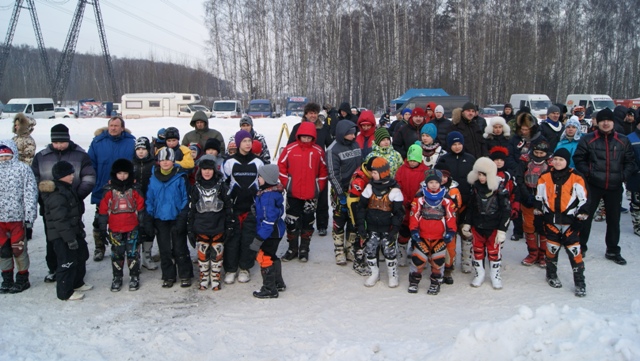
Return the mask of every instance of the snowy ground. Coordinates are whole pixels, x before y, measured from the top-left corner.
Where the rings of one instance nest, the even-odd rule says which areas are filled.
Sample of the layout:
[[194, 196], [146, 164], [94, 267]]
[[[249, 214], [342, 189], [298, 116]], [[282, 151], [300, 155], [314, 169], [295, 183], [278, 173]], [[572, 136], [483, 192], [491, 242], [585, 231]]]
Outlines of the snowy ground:
[[[565, 254], [560, 255], [559, 276], [565, 287], [554, 290], [545, 283], [543, 268], [521, 266], [520, 261], [526, 254], [525, 242], [506, 241], [503, 254], [503, 290], [494, 291], [488, 283], [477, 289], [468, 286], [472, 276], [455, 271], [455, 285], [443, 285], [441, 293], [434, 297], [426, 294], [428, 280], [422, 282], [419, 294], [407, 294], [408, 267], [400, 268], [400, 288], [388, 289], [383, 266], [382, 281], [372, 289], [363, 286], [364, 278], [356, 275], [349, 266], [342, 267], [334, 265], [331, 236], [313, 236], [309, 263], [295, 261], [282, 264], [287, 288], [277, 300], [257, 300], [250, 295], [261, 283], [258, 268], [252, 270], [253, 280], [247, 284], [228, 285], [218, 292], [179, 288], [161, 289], [160, 271], [143, 271], [140, 291], [110, 293], [111, 268], [107, 260], [97, 263], [89, 260], [86, 281], [96, 287], [80, 302], [62, 302], [55, 297], [55, 285], [42, 283], [46, 273], [44, 236], [41, 219], [36, 220], [33, 239], [29, 243], [32, 288], [20, 294], [0, 296], [1, 326], [0, 360], [160, 360], [209, 360], [549, 360], [640, 360], [639, 239], [632, 234], [630, 215], [622, 215], [621, 253], [630, 263], [621, 267], [604, 259], [604, 223], [594, 223], [586, 266], [587, 298], [574, 298], [570, 266]], [[60, 122], [70, 127], [72, 139], [87, 150], [95, 129], [106, 125], [106, 119], [39, 120], [33, 135], [40, 149], [50, 142], [50, 127]], [[160, 127], [177, 126], [183, 134], [190, 129], [187, 118], [127, 120], [127, 126], [134, 135], [152, 137]], [[255, 120], [253, 128], [266, 136], [270, 149], [274, 151], [282, 122], [286, 121], [291, 129], [298, 119], [290, 118]], [[238, 120], [212, 120], [210, 126], [221, 131], [226, 139], [238, 130]], [[0, 137], [9, 137], [10, 121], [2, 120]], [[89, 224], [94, 209], [87, 202], [85, 224]], [[283, 241], [280, 249], [283, 253], [287, 246]]]

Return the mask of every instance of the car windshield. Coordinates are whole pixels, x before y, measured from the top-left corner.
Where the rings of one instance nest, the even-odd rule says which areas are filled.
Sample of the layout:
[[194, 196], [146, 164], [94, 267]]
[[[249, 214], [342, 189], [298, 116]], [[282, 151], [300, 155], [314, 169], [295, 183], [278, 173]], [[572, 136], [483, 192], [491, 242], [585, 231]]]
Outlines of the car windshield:
[[6, 104], [3, 111], [7, 113], [17, 113], [22, 112], [25, 110], [26, 104]]
[[205, 111], [205, 112], [210, 110], [206, 107], [202, 105], [195, 105], [194, 104], [193, 109], [198, 110]]
[[484, 108], [483, 113], [484, 114], [497, 115], [497, 111], [495, 109], [491, 108]]
[[218, 103], [214, 103], [214, 111], [235, 111], [236, 109], [236, 103], [234, 102], [216, 102]]
[[248, 111], [249, 112], [270, 112], [270, 104], [264, 103], [253, 103], [255, 104], [250, 104]]
[[293, 111], [303, 110], [303, 109], [306, 104], [305, 102], [291, 102], [287, 104], [287, 110], [295, 110]]
[[530, 101], [532, 110], [545, 110], [551, 106], [551, 101], [547, 100], [538, 100], [534, 101]]
[[594, 101], [594, 105], [595, 109], [602, 110], [600, 109], [608, 108], [612, 110], [615, 108], [613, 101], [605, 100], [601, 101]]

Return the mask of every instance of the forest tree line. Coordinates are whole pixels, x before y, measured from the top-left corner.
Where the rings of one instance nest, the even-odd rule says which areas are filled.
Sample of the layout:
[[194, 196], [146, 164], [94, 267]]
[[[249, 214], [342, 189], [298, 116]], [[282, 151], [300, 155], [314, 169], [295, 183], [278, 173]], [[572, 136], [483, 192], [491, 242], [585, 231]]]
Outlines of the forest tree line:
[[[342, 101], [369, 108], [383, 107], [410, 88], [442, 88], [451, 95], [467, 95], [478, 104], [504, 103], [512, 93], [542, 93], [561, 103], [569, 93], [604, 93], [616, 98], [640, 97], [640, 27], [634, 24], [634, 12], [639, 9], [640, 0], [356, 0], [206, 0], [204, 4], [209, 32], [208, 63], [194, 65], [185, 60], [182, 64], [171, 64], [153, 59], [112, 59], [120, 93], [141, 92], [196, 92], [205, 98], [270, 99], [280, 102], [286, 96], [306, 96], [315, 101], [336, 104]], [[37, 49], [26, 46], [12, 48], [3, 83], [0, 87], [0, 101], [15, 97], [49, 94], [45, 75]], [[111, 93], [102, 55], [76, 54], [65, 99], [93, 98], [110, 101]], [[48, 48], [51, 70], [55, 68], [61, 52]]]

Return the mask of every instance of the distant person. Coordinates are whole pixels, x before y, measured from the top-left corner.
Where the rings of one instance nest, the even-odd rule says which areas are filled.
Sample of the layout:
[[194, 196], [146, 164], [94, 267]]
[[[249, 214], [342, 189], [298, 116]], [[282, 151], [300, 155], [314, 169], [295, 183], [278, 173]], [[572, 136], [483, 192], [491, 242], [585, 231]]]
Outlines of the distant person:
[[449, 131], [458, 131], [464, 136], [464, 145], [465, 151], [477, 158], [484, 156], [488, 154], [486, 147], [485, 139], [483, 135], [485, 127], [481, 127], [476, 118], [477, 113], [475, 105], [469, 102], [464, 104], [459, 114], [455, 109], [452, 115], [452, 124]]
[[400, 127], [393, 136], [392, 144], [394, 149], [401, 155], [402, 159], [406, 159], [408, 149], [411, 145], [420, 140], [420, 131], [425, 121], [425, 113], [423, 109], [417, 106], [412, 112], [410, 117], [408, 123]]
[[406, 108], [401, 111], [402, 112], [397, 113], [396, 120], [393, 121], [389, 127], [388, 131], [391, 136], [394, 137], [396, 132], [402, 125], [407, 124], [408, 124], [410, 118], [412, 114], [412, 109]]
[[512, 133], [515, 131], [515, 116], [513, 112], [513, 108], [511, 104], [507, 102], [504, 106], [503, 112], [501, 116], [504, 118]]
[[364, 159], [371, 151], [374, 144], [374, 133], [376, 130], [376, 124], [374, 114], [369, 110], [364, 110], [360, 115], [358, 119], [357, 126], [359, 131], [356, 136], [355, 141], [358, 145], [362, 151], [362, 158]]
[[222, 146], [222, 153], [224, 153], [224, 139], [221, 133], [214, 129], [209, 129], [209, 119], [203, 111], [196, 111], [193, 116], [190, 122], [190, 126], [195, 128], [195, 129], [185, 134], [182, 140], [181, 145], [188, 147], [191, 143], [195, 142], [199, 144], [202, 149], [204, 149], [206, 142], [209, 138], [215, 138], [219, 140]]
[[[271, 156], [269, 151], [265, 137], [261, 134], [255, 131], [253, 127], [253, 120], [250, 116], [246, 115], [241, 118], [239, 123], [240, 129], [249, 132], [253, 139], [251, 140], [260, 142], [261, 147], [260, 152], [256, 155], [262, 160], [264, 164], [270, 164], [271, 160]], [[231, 140], [235, 140], [235, 136], [233, 136], [228, 139]]]
[[19, 113], [14, 117], [13, 130], [14, 135], [12, 139], [16, 144], [18, 151], [18, 159], [26, 164], [30, 166], [35, 155], [36, 147], [35, 141], [31, 135], [33, 132], [37, 121], [34, 118], [25, 116], [23, 113]]
[[554, 150], [556, 147], [564, 130], [564, 126], [560, 119], [560, 110], [558, 106], [553, 105], [548, 108], [547, 113], [547, 117], [540, 125], [540, 129], [542, 134], [549, 143], [550, 149]]
[[346, 119], [351, 121], [357, 125], [357, 117], [352, 114], [350, 105], [347, 101], [340, 104], [338, 111], [338, 116], [335, 120], [332, 119], [330, 127], [330, 133], [332, 137], [335, 137], [336, 129], [337, 124], [342, 120]]
[[444, 107], [441, 105], [436, 105], [434, 114], [435, 116], [429, 123], [436, 125], [437, 132], [437, 141], [443, 148], [446, 144], [446, 140], [449, 129], [451, 125], [451, 120], [450, 120], [444, 116]]

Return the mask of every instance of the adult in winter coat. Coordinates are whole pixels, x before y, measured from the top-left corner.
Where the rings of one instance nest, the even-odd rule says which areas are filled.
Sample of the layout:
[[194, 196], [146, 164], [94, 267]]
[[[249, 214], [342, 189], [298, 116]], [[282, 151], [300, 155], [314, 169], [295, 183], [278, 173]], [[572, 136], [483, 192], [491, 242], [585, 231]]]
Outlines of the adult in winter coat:
[[444, 107], [441, 105], [437, 105], [434, 112], [435, 116], [429, 123], [435, 125], [437, 130], [437, 142], [442, 146], [446, 146], [446, 141], [447, 135], [452, 123], [449, 119], [444, 116]]
[[518, 116], [515, 125], [515, 131], [510, 140], [510, 144], [509, 151], [514, 163], [518, 165], [521, 156], [529, 153], [531, 147], [531, 143], [539, 140], [540, 139], [545, 139], [541, 132], [536, 119], [529, 113], [525, 112], [521, 112]]
[[348, 102], [344, 102], [339, 105], [338, 111], [339, 115], [336, 119], [332, 119], [330, 126], [330, 133], [332, 137], [335, 137], [337, 124], [343, 120], [349, 120], [356, 124], [358, 120], [357, 116], [351, 113], [351, 107]]
[[222, 148], [222, 155], [224, 152], [224, 138], [220, 132], [214, 129], [209, 129], [209, 119], [203, 111], [196, 111], [193, 116], [189, 125], [195, 129], [185, 134], [181, 144], [188, 147], [192, 143], [198, 143], [202, 149], [204, 149], [206, 142], [209, 138], [215, 138], [219, 140]]
[[[110, 176], [111, 166], [114, 161], [121, 158], [132, 160], [134, 154], [135, 138], [125, 126], [124, 120], [118, 116], [114, 116], [109, 119], [107, 127], [100, 128], [94, 132], [95, 136], [90, 145], [88, 153], [96, 174], [96, 182], [92, 191], [91, 198], [91, 204], [99, 204], [103, 195], [103, 187], [108, 183]], [[94, 257], [94, 261], [100, 261], [104, 258], [105, 250], [105, 240], [101, 238], [97, 222], [98, 212], [96, 207], [96, 211], [93, 226], [93, 235], [95, 244]]]
[[359, 131], [355, 139], [355, 141], [359, 146], [362, 151], [362, 159], [366, 158], [371, 151], [374, 144], [374, 133], [376, 130], [376, 125], [374, 113], [369, 110], [363, 110], [358, 119], [357, 125]]
[[560, 110], [558, 106], [553, 105], [548, 108], [547, 113], [547, 118], [540, 125], [540, 130], [542, 134], [548, 142], [551, 149], [555, 149], [557, 145], [564, 130], [564, 126], [560, 119]]
[[[356, 126], [353, 122], [345, 120], [340, 122], [337, 127], [336, 132], [336, 140], [327, 148], [326, 157], [326, 161], [329, 179], [332, 185], [331, 199], [334, 211], [333, 216], [333, 224], [332, 235], [334, 242], [334, 249], [336, 264], [341, 265], [345, 265], [348, 259], [353, 260], [353, 245], [356, 238], [356, 234], [353, 223], [349, 221], [350, 217], [347, 205], [347, 197], [352, 176], [362, 163], [362, 151], [359, 146], [354, 140], [356, 130]], [[347, 234], [346, 247], [345, 246], [345, 225]]]
[[633, 126], [629, 127], [625, 127], [625, 120], [627, 113], [627, 108], [621, 105], [617, 105], [613, 110], [614, 130], [619, 133], [625, 135], [629, 134], [632, 130]]
[[[251, 117], [245, 114], [240, 120], [240, 129], [244, 130], [250, 133], [252, 137], [252, 140], [256, 140], [260, 142], [262, 148], [257, 157], [262, 160], [264, 164], [270, 164], [271, 160], [271, 157], [265, 137], [261, 134], [256, 132], [253, 128], [253, 121]], [[235, 136], [229, 137], [229, 141], [235, 141]]]
[[393, 148], [400, 154], [403, 159], [406, 159], [408, 149], [411, 145], [420, 140], [420, 130], [424, 124], [425, 114], [424, 110], [417, 106], [412, 112], [407, 124], [403, 125], [395, 131], [392, 142]]
[[613, 112], [607, 108], [597, 113], [597, 130], [582, 137], [579, 142], [573, 157], [576, 168], [586, 179], [589, 189], [589, 217], [582, 228], [580, 235], [580, 240], [583, 257], [587, 249], [587, 243], [590, 235], [592, 219], [600, 200], [604, 199], [607, 228], [605, 239], [607, 247], [605, 257], [621, 265], [626, 264], [626, 260], [620, 255], [620, 249], [618, 245], [620, 236], [620, 206], [622, 199], [623, 183], [631, 178], [638, 170], [635, 163], [633, 150], [627, 137], [614, 130]]
[[302, 122], [298, 130], [298, 142], [287, 145], [281, 154], [278, 161], [281, 182], [287, 191], [287, 214], [285, 220], [287, 227], [287, 238], [289, 247], [282, 260], [289, 261], [297, 257], [302, 262], [308, 262], [309, 247], [313, 230], [314, 217], [316, 210], [317, 200], [322, 191], [327, 185], [327, 166], [325, 162], [325, 151], [314, 142], [317, 135], [315, 126], [309, 122]]
[[[51, 143], [35, 155], [31, 168], [33, 172], [37, 183], [47, 180], [53, 181], [53, 166], [58, 162], [63, 160], [71, 164], [75, 171], [71, 186], [74, 191], [81, 202], [79, 204], [81, 214], [84, 214], [85, 208], [83, 200], [91, 193], [96, 181], [96, 175], [90, 158], [86, 151], [70, 140], [69, 130], [64, 124], [56, 124], [51, 129]], [[45, 282], [56, 282], [57, 257], [55, 250], [53, 239], [47, 234], [47, 219], [43, 218], [46, 242], [46, 254], [45, 258], [49, 271], [45, 278]], [[44, 216], [44, 203], [42, 197], [39, 197], [40, 211], [40, 215]]]
[[36, 121], [34, 118], [25, 116], [23, 113], [18, 113], [14, 118], [12, 131], [15, 134], [12, 139], [16, 144], [18, 151], [18, 159], [28, 165], [31, 165], [36, 149], [36, 145], [35, 141], [31, 135], [36, 125]]
[[[458, 131], [463, 135], [465, 143], [464, 147], [465, 151], [477, 158], [488, 155], [485, 140], [483, 136], [483, 129], [475, 118], [476, 114], [476, 108], [473, 103], [467, 102], [463, 107], [461, 111], [454, 110], [452, 114], [452, 124], [449, 131]], [[447, 146], [451, 146], [448, 143]]]
[[[503, 112], [501, 116], [505, 121], [510, 129], [510, 130], [513, 134], [515, 131], [515, 116], [513, 112], [513, 107], [510, 103], [506, 103], [504, 106]], [[511, 125], [512, 123], [513, 121], [513, 126]]]
[[[0, 249], [0, 268], [2, 272], [2, 284], [0, 288], [0, 293], [18, 293], [29, 288], [29, 258], [25, 236], [26, 229], [35, 221], [37, 214], [37, 191], [35, 179], [29, 167], [18, 160], [18, 152], [16, 144], [12, 140], [0, 141], [0, 170], [3, 180], [0, 186]], [[17, 274], [14, 282], [14, 264], [17, 268]]]
[[563, 132], [560, 137], [560, 140], [557, 145], [555, 149], [556, 150], [563, 148], [568, 150], [571, 156], [569, 161], [568, 167], [575, 168], [575, 165], [572, 158], [575, 151], [577, 147], [579, 141], [582, 136], [582, 133], [580, 129], [580, 123], [578, 117], [572, 116], [566, 123]]
[[396, 120], [395, 120], [390, 124], [389, 128], [389, 132], [392, 137], [395, 136], [396, 131], [401, 127], [406, 124], [408, 124], [409, 120], [411, 117], [412, 113], [412, 109], [408, 108], [406, 108], [399, 112], [396, 116]]
[[[304, 106], [303, 116], [300, 123], [294, 125], [287, 144], [288, 145], [297, 141], [297, 134], [301, 123], [306, 122], [310, 122], [315, 125], [316, 131], [316, 136], [315, 143], [326, 151], [333, 141], [333, 138], [329, 124], [334, 124], [332, 123], [323, 122], [321, 116], [319, 115], [320, 109], [319, 105], [315, 103], [309, 103]], [[329, 197], [328, 193], [329, 187], [325, 187], [320, 193], [316, 210], [316, 227], [320, 236], [326, 236], [329, 223]], [[334, 114], [333, 120], [337, 118], [337, 111], [333, 107]]]

